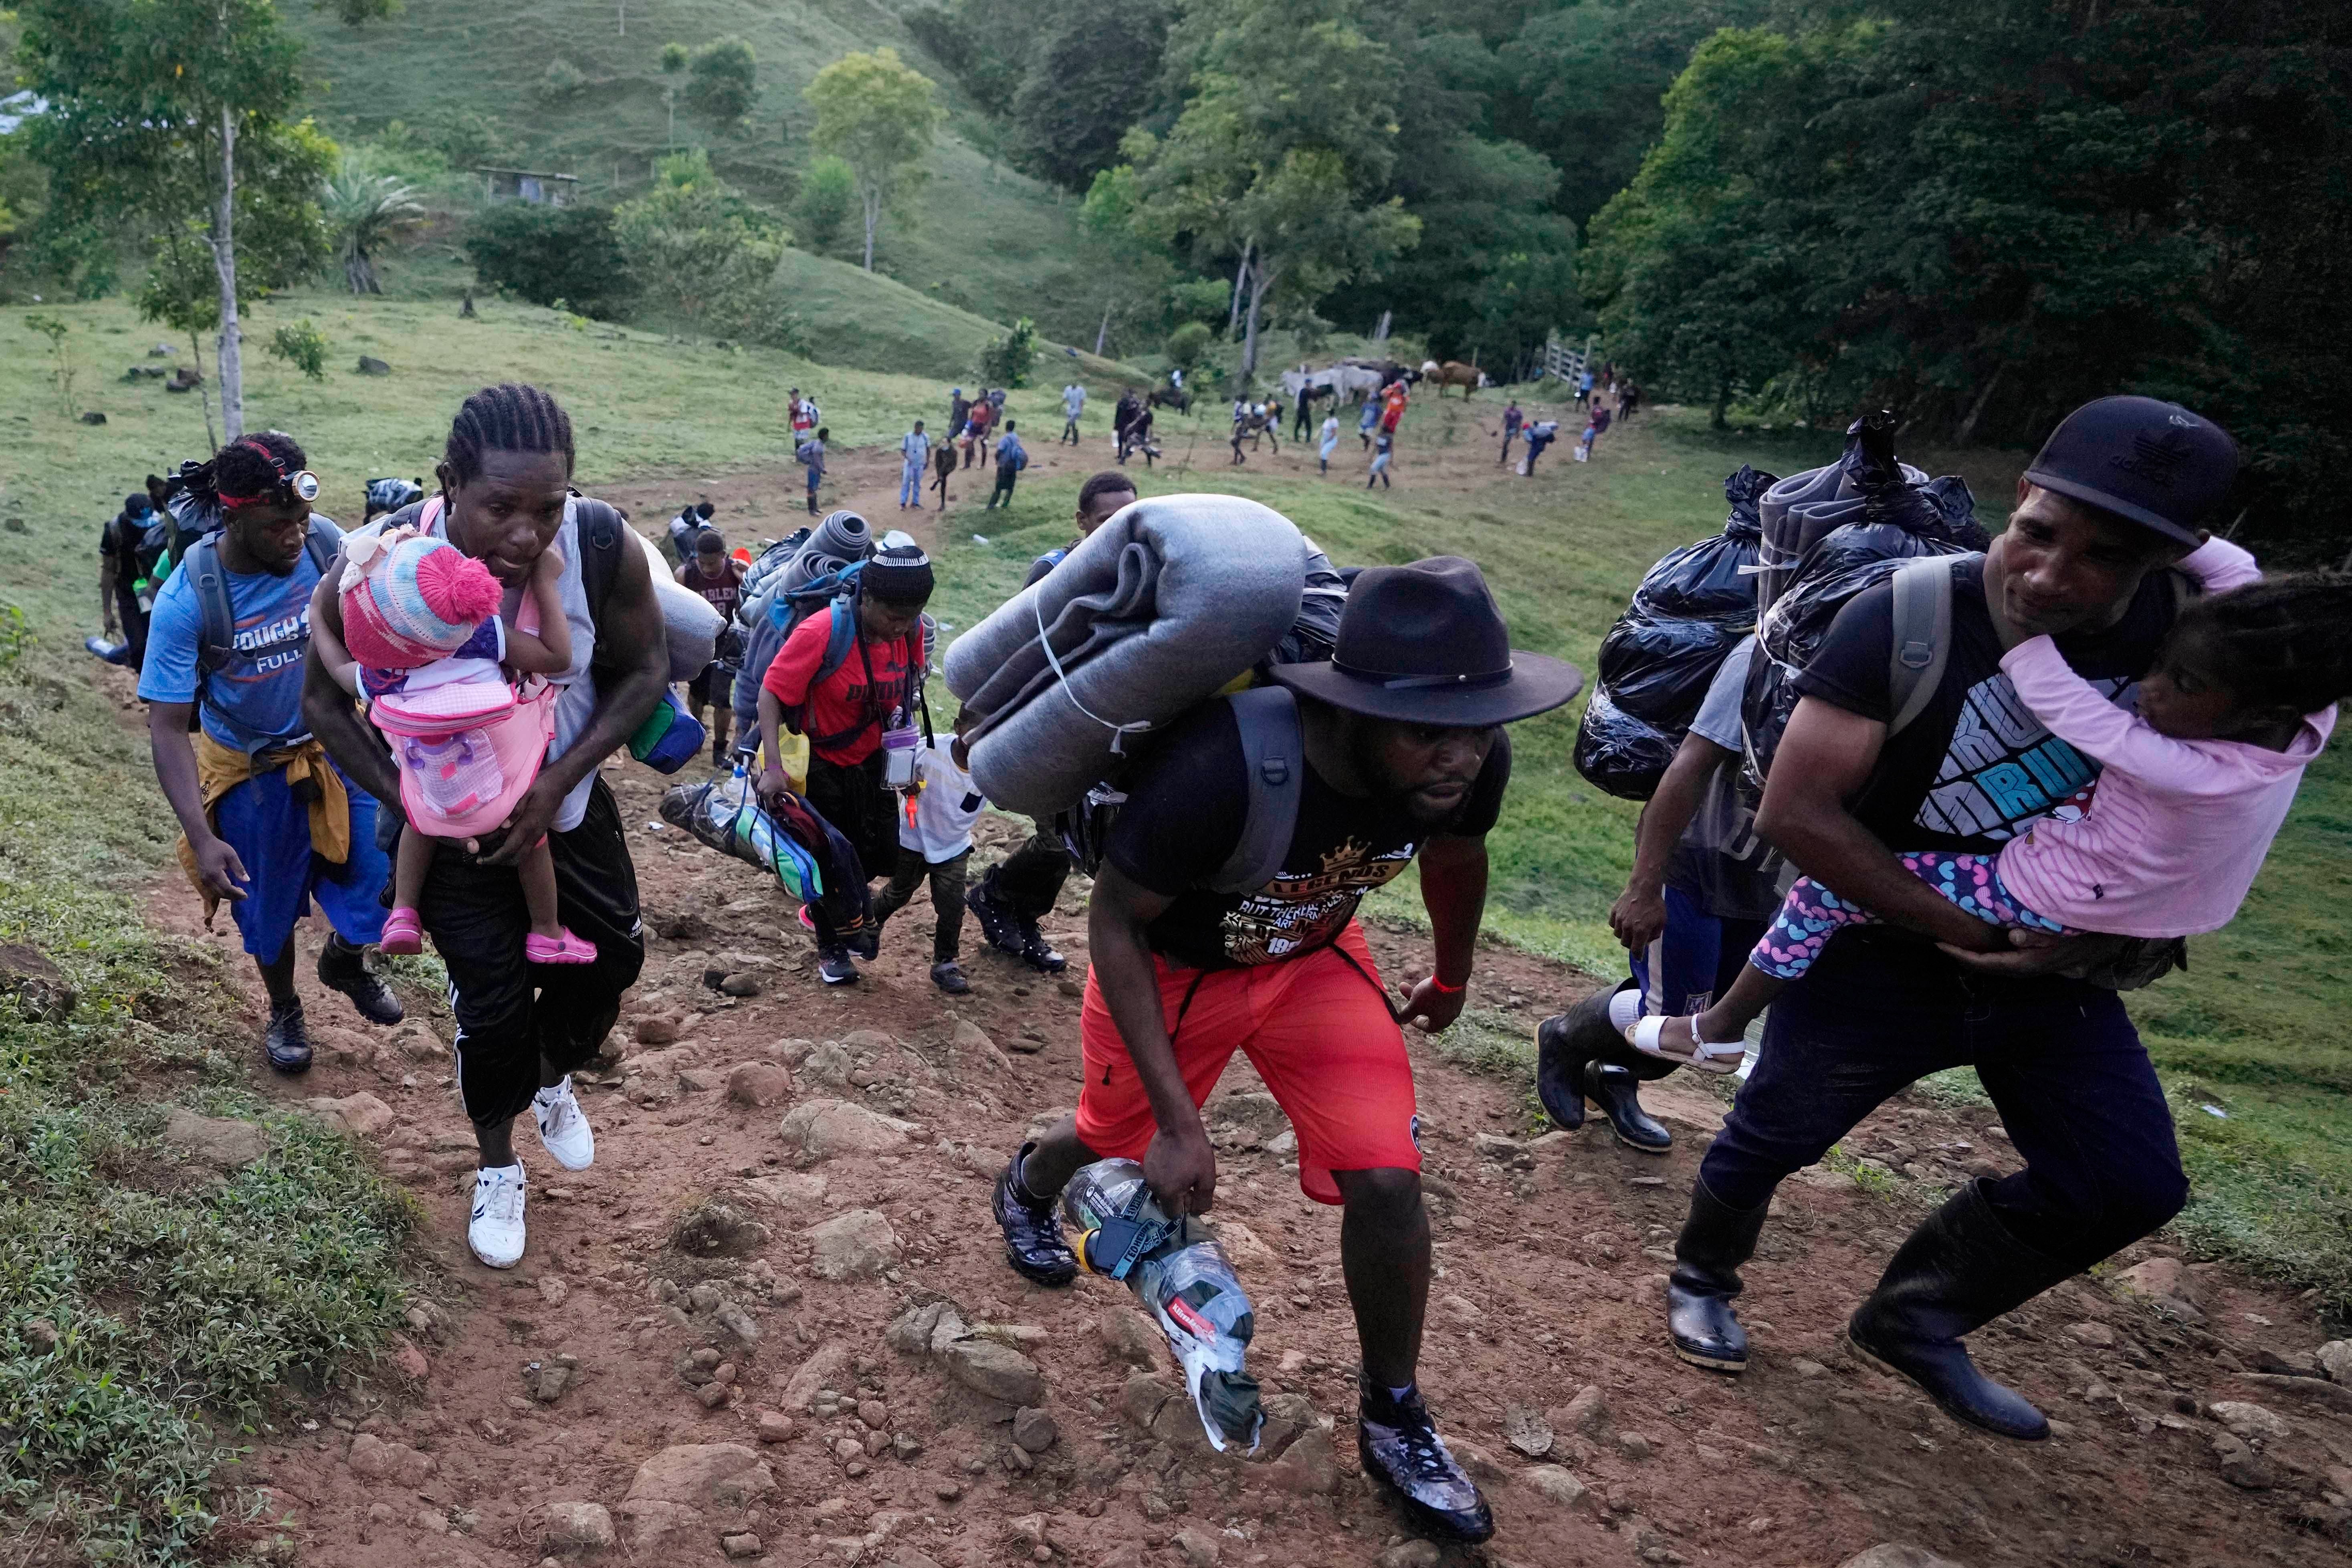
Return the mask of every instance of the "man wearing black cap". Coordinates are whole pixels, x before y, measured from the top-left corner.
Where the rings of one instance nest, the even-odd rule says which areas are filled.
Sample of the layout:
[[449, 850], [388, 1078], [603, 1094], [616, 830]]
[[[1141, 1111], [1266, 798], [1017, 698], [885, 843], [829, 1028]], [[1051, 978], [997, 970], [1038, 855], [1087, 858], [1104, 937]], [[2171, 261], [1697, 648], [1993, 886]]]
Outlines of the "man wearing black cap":
[[[789, 788], [781, 763], [781, 732], [786, 728], [807, 736], [811, 747], [805, 799], [850, 844], [868, 877], [895, 864], [898, 843], [894, 794], [885, 786], [884, 726], [906, 722], [924, 675], [929, 626], [922, 611], [935, 586], [932, 564], [919, 546], [884, 548], [859, 567], [856, 594], [833, 610], [808, 616], [784, 639], [762, 678], [759, 705], [762, 752], [761, 795], [772, 801]], [[803, 912], [818, 937], [820, 977], [829, 985], [853, 983], [858, 974], [847, 949], [812, 908]], [[834, 621], [836, 614], [855, 614], [856, 626], [845, 639], [835, 638]]]
[[[1558, 707], [1574, 696], [1581, 676], [1558, 660], [1515, 651], [1479, 569], [1456, 557], [1363, 572], [1353, 584], [1331, 661], [1273, 667], [1297, 713], [1296, 737], [1267, 750], [1257, 772], [1299, 777], [1287, 847], [1273, 879], [1247, 894], [1208, 890], [1253, 824], [1254, 784], [1234, 703], [1213, 700], [1179, 723], [1131, 780], [1093, 890], [1089, 921], [1092, 956], [1082, 1023], [1085, 1079], [1076, 1114], [1017, 1153], [999, 1178], [993, 1204], [1013, 1268], [1040, 1284], [1067, 1284], [1076, 1266], [1053, 1216], [1053, 1199], [1078, 1169], [1103, 1157], [1139, 1158], [1151, 1189], [1170, 1215], [1210, 1210], [1218, 1167], [1198, 1112], [1234, 1051], [1244, 1051], [1294, 1125], [1302, 1189], [1316, 1201], [1344, 1206], [1339, 1251], [1363, 1353], [1359, 1444], [1365, 1469], [1395, 1491], [1420, 1527], [1471, 1542], [1493, 1533], [1488, 1508], [1438, 1436], [1414, 1382], [1431, 1268], [1412, 1072], [1398, 1022], [1442, 1030], [1461, 1014], [1487, 884], [1486, 835], [1498, 817], [1511, 755], [1500, 725]], [[1435, 968], [1393, 1013], [1354, 914], [1362, 896], [1401, 874], [1419, 852]]]
[[[1960, 1338], [2156, 1228], [2179, 1210], [2188, 1191], [2162, 1090], [2115, 989], [2163, 972], [2178, 945], [2093, 935], [2060, 939], [2005, 931], [1968, 916], [1904, 870], [1889, 845], [1991, 853], [2093, 784], [2098, 767], [2051, 735], [2019, 700], [1998, 662], [2007, 647], [2050, 634], [2074, 670], [2126, 704], [2174, 618], [2182, 590], [2166, 568], [2193, 547], [2235, 478], [2238, 451], [2228, 434], [2188, 410], [2145, 397], [2105, 397], [2061, 423], [2019, 484], [2017, 510], [1986, 554], [1951, 559], [1948, 626], [1894, 647], [1894, 584], [1884, 583], [1850, 601], [1797, 682], [1801, 696], [1775, 758], [1755, 826], [1801, 870], [1888, 923], [1841, 931], [1774, 1005], [1758, 1064], [1702, 1164], [1667, 1293], [1671, 1337], [1683, 1359], [1725, 1373], [1744, 1369], [1748, 1341], [1731, 1308], [1773, 1190], [1907, 1083], [1943, 1068], [1974, 1066], [2025, 1169], [1967, 1184], [1913, 1232], [1849, 1322], [1849, 1341], [1864, 1359], [1912, 1380], [1955, 1418], [2014, 1439], [2046, 1437], [2049, 1424], [2026, 1399], [1977, 1370]], [[1889, 736], [1891, 664], [1931, 667], [1938, 638], [1948, 662], [1918, 717]]]

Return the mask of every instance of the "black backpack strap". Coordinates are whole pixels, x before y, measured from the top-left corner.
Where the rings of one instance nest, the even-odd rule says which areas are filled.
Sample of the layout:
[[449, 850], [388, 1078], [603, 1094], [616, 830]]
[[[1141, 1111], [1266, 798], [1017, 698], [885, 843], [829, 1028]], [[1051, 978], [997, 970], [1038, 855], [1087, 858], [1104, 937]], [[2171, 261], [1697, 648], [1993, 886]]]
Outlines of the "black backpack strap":
[[1286, 687], [1270, 685], [1244, 690], [1227, 699], [1237, 721], [1248, 784], [1247, 810], [1239, 843], [1209, 884], [1217, 892], [1253, 892], [1271, 883], [1279, 872], [1295, 834], [1305, 772], [1303, 731], [1295, 698]]
[[602, 501], [573, 493], [583, 586], [592, 622], [601, 627], [604, 620], [604, 611], [619, 573], [625, 525], [615, 509]]

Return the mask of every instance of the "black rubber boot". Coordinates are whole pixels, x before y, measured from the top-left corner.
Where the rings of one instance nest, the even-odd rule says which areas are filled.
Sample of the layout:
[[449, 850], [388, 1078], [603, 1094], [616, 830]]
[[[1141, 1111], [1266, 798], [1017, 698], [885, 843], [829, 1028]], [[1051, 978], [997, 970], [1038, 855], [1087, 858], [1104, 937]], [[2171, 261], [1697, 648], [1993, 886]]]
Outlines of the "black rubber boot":
[[2021, 1395], [1978, 1371], [1960, 1338], [2072, 1275], [2076, 1270], [2020, 1243], [1993, 1211], [1978, 1181], [1957, 1193], [1916, 1229], [1891, 1260], [1877, 1287], [1849, 1321], [1848, 1341], [1865, 1361], [1913, 1382], [1954, 1419], [2000, 1436], [2031, 1442], [2048, 1437], [2050, 1427], [2042, 1414]]
[[1694, 1183], [1690, 1213], [1675, 1245], [1676, 1263], [1668, 1282], [1668, 1325], [1675, 1354], [1694, 1365], [1733, 1375], [1745, 1371], [1748, 1341], [1731, 1304], [1743, 1288], [1737, 1269], [1751, 1257], [1769, 1204], [1749, 1210], [1736, 1209], [1716, 1198], [1702, 1179]]
[[1593, 1056], [1619, 1037], [1609, 1023], [1609, 1006], [1613, 994], [1631, 986], [1630, 979], [1611, 991], [1597, 992], [1538, 1025], [1536, 1036], [1538, 1051], [1535, 1087], [1547, 1113], [1559, 1128], [1573, 1131], [1581, 1127], [1585, 1119], [1585, 1068]]
[[1670, 1131], [1642, 1110], [1638, 1096], [1641, 1080], [1632, 1069], [1618, 1064], [1595, 1061], [1588, 1063], [1584, 1072], [1585, 1096], [1601, 1108], [1620, 1143], [1645, 1153], [1663, 1155], [1670, 1152], [1674, 1141]]

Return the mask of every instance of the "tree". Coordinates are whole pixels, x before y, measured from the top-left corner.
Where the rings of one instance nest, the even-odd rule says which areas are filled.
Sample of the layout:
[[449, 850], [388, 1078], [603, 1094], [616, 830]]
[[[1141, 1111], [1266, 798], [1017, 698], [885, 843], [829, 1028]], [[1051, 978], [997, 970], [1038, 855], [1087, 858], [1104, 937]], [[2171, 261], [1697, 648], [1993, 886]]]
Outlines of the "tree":
[[848, 164], [837, 157], [826, 155], [813, 159], [803, 175], [795, 210], [798, 242], [805, 248], [821, 254], [836, 246], [858, 201], [855, 176]]
[[395, 176], [369, 174], [347, 159], [339, 173], [324, 183], [321, 205], [327, 224], [343, 264], [346, 285], [354, 296], [382, 293], [372, 253], [398, 233], [420, 222], [425, 212], [413, 187]]
[[1026, 316], [1017, 319], [1005, 334], [992, 340], [981, 350], [976, 362], [976, 373], [983, 384], [1014, 390], [1028, 386], [1036, 359], [1035, 329], [1034, 321]]
[[659, 68], [665, 78], [664, 100], [667, 114], [667, 148], [675, 148], [675, 109], [680, 86], [679, 78], [690, 65], [690, 55], [685, 46], [677, 42], [664, 44], [658, 57]]
[[756, 58], [751, 46], [740, 37], [730, 36], [715, 40], [692, 52], [690, 94], [698, 109], [710, 119], [730, 124], [744, 119], [757, 102]]
[[200, 216], [216, 281], [219, 313], [217, 367], [226, 434], [233, 441], [243, 430], [240, 313], [255, 285], [278, 287], [315, 271], [326, 257], [326, 238], [316, 201], [318, 186], [335, 162], [335, 146], [308, 124], [285, 119], [300, 100], [299, 43], [283, 29], [271, 0], [30, 0], [21, 7], [20, 73], [51, 108], [28, 127], [36, 153], [50, 170], [51, 220], [67, 225], [129, 216], [151, 233], [174, 230]]
[[1307, 308], [1349, 278], [1375, 275], [1419, 240], [1421, 225], [1394, 197], [1381, 198], [1395, 159], [1394, 62], [1387, 50], [1353, 26], [1352, 0], [1311, 0], [1295, 8], [1253, 7], [1242, 0], [1208, 0], [1185, 18], [1192, 33], [1171, 38], [1171, 63], [1192, 62], [1191, 98], [1164, 140], [1139, 129], [1130, 132], [1124, 149], [1138, 176], [1137, 227], [1166, 243], [1244, 258], [1242, 380], [1254, 376], [1265, 302], [1275, 292]]
[[847, 54], [818, 72], [803, 93], [818, 115], [814, 141], [819, 151], [840, 157], [853, 171], [864, 219], [863, 267], [871, 273], [876, 234], [884, 207], [902, 202], [920, 176], [918, 163], [929, 153], [943, 116], [932, 81], [904, 64], [894, 50], [886, 47], [873, 52]]
[[579, 313], [610, 320], [636, 294], [637, 279], [615, 235], [613, 209], [589, 205], [561, 206], [507, 202], [484, 209], [468, 225], [463, 247], [483, 287], [507, 290], [531, 302], [550, 306], [561, 300]]
[[1018, 133], [1017, 162], [1031, 173], [1072, 190], [1083, 188], [1094, 175], [1118, 163], [1120, 140], [1146, 103], [1160, 73], [1171, 8], [1164, 0], [1069, 0], [1053, 12], [1053, 29], [1012, 100], [1009, 111]]
[[698, 148], [660, 160], [653, 189], [614, 210], [614, 236], [643, 277], [658, 280], [662, 305], [690, 328], [716, 335], [766, 341], [782, 312], [772, 297], [772, 278], [786, 236], [771, 216], [744, 199], [713, 174], [706, 151]]

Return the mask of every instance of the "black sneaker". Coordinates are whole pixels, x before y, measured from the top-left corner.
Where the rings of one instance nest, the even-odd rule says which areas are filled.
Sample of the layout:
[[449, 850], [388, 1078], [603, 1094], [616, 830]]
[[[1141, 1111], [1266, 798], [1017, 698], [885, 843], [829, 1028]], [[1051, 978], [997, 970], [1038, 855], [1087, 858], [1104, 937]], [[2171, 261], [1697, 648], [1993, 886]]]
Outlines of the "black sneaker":
[[934, 984], [945, 994], [955, 995], [968, 994], [971, 990], [970, 982], [956, 961], [949, 960], [934, 963], [929, 973]]
[[1066, 968], [1066, 959], [1046, 941], [1034, 921], [1024, 921], [1019, 922], [1021, 934], [1021, 956], [1030, 967], [1041, 973], [1054, 974], [1061, 973]]
[[1051, 1202], [1033, 1205], [1016, 1188], [1013, 1173], [1034, 1144], [1024, 1144], [999, 1175], [992, 1196], [992, 1212], [1004, 1235], [1007, 1260], [1015, 1272], [1038, 1284], [1055, 1287], [1067, 1285], [1076, 1277], [1076, 1258], [1065, 1240]]
[[347, 996], [362, 1017], [373, 1024], [386, 1026], [403, 1022], [405, 1011], [396, 996], [383, 981], [367, 969], [362, 949], [345, 943], [339, 938], [331, 938], [320, 951], [315, 972], [320, 984]]
[[987, 943], [1000, 951], [1017, 957], [1026, 957], [1021, 924], [1015, 913], [996, 890], [993, 870], [986, 878], [968, 889], [965, 903], [978, 920]]
[[1490, 1539], [1495, 1529], [1491, 1511], [1476, 1487], [1448, 1451], [1436, 1431], [1416, 1387], [1402, 1402], [1367, 1381], [1361, 1384], [1358, 1439], [1363, 1471], [1393, 1491], [1412, 1524], [1456, 1542], [1477, 1542]]
[[818, 973], [825, 985], [853, 984], [859, 977], [859, 973], [845, 948], [836, 945], [820, 951]]
[[265, 1034], [265, 1053], [269, 1066], [278, 1072], [291, 1075], [303, 1073], [312, 1066], [313, 1049], [308, 1037], [303, 1007], [299, 998], [273, 1007]]

